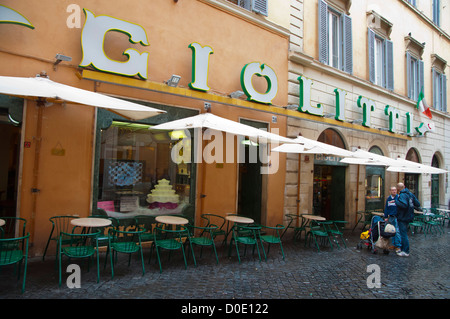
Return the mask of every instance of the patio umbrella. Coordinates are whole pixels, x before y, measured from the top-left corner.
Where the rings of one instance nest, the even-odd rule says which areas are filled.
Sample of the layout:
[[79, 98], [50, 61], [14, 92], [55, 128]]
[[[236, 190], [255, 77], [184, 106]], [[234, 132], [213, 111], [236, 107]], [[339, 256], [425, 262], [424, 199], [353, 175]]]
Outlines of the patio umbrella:
[[259, 138], [267, 141], [268, 142], [273, 142], [280, 143], [278, 142], [293, 143], [295, 140], [265, 131], [257, 128], [220, 117], [211, 113], [204, 113], [198, 115], [169, 122], [154, 126], [149, 129], [154, 130], [180, 130], [196, 128], [207, 128], [230, 133], [236, 135], [247, 136], [251, 138]]
[[[276, 143], [282, 142], [293, 143], [293, 139], [288, 138], [243, 124], [217, 116], [210, 113], [203, 113], [198, 115], [169, 122], [154, 126], [149, 129], [154, 130], [182, 130], [196, 128], [198, 129], [207, 128], [219, 131], [230, 133], [234, 135], [247, 136], [252, 139], [259, 138], [259, 142]], [[202, 167], [203, 173], [200, 193], [202, 193], [205, 188], [205, 182], [204, 175], [205, 166], [203, 163]], [[199, 210], [201, 215], [203, 211], [203, 203], [201, 200]], [[201, 194], [200, 198], [204, 198], [206, 195]]]
[[396, 165], [389, 166], [386, 171], [394, 172], [398, 172], [424, 174], [440, 174], [447, 173], [447, 171], [445, 170], [430, 166], [402, 159], [401, 160], [400, 158], [395, 161], [399, 163]]
[[299, 154], [298, 169], [298, 180], [297, 185], [298, 189], [297, 194], [297, 214], [299, 214], [300, 192], [300, 182], [301, 162], [300, 158], [301, 154], [317, 154], [330, 155], [342, 157], [347, 156], [351, 156], [352, 152], [346, 150], [338, 147], [334, 146], [310, 139], [300, 136], [294, 140], [295, 144], [283, 144], [279, 146], [272, 149], [272, 151], [288, 153], [295, 153]]
[[338, 147], [310, 139], [300, 136], [294, 139], [295, 144], [284, 144], [274, 148], [271, 150], [274, 151], [288, 153], [311, 154], [318, 154], [331, 155], [343, 157], [352, 155], [352, 152]]
[[0, 94], [13, 95], [28, 98], [45, 98], [47, 102], [60, 101], [66, 101], [78, 104], [90, 105], [96, 107], [105, 108], [128, 119], [134, 120], [138, 120], [154, 116], [165, 112], [165, 111], [134, 103], [102, 94], [66, 85], [52, 81], [45, 77], [36, 77], [32, 78], [0, 76]]
[[35, 156], [34, 160], [32, 190], [32, 211], [30, 223], [31, 242], [33, 242], [34, 236], [34, 218], [36, 211], [38, 188], [38, 175], [40, 163], [41, 134], [43, 113], [45, 102], [67, 101], [73, 103], [105, 108], [126, 118], [133, 120], [137, 120], [146, 118], [166, 112], [160, 110], [93, 92], [66, 85], [49, 80], [46, 76], [38, 76], [33, 78], [17, 77], [0, 76], [0, 94], [19, 96], [24, 98], [37, 99], [38, 111], [36, 131]]

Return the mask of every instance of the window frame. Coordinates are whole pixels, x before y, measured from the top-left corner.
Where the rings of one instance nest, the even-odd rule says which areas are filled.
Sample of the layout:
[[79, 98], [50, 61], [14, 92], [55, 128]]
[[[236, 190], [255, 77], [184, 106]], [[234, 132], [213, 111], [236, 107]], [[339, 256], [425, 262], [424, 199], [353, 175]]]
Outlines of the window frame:
[[[353, 46], [352, 23], [352, 18], [334, 6], [330, 5], [325, 0], [318, 0], [318, 35], [319, 57], [319, 62], [335, 68], [350, 74], [353, 74]], [[333, 16], [337, 17], [337, 31], [336, 33], [338, 37], [337, 42], [337, 49], [338, 59], [337, 63], [333, 61], [333, 37], [331, 36], [333, 23], [331, 17]]]
[[446, 75], [442, 72], [436, 68], [432, 68], [432, 74], [433, 96], [433, 108], [438, 111], [447, 112], [446, 94], [447, 90], [446, 79]]

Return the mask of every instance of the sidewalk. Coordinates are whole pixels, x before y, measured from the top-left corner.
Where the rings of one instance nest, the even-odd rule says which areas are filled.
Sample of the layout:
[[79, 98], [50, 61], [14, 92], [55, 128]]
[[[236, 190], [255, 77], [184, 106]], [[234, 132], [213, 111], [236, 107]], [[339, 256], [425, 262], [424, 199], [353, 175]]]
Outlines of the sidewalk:
[[[259, 262], [257, 255], [252, 256], [250, 248], [239, 265], [234, 248], [231, 259], [227, 257], [227, 249], [218, 246], [219, 264], [216, 264], [214, 256], [208, 247], [204, 248], [202, 258], [196, 249], [197, 265], [196, 269], [191, 258], [185, 271], [180, 251], [176, 251], [168, 262], [166, 254], [162, 261], [163, 272], [159, 273], [159, 266], [155, 264], [156, 256], [152, 256], [152, 263], [148, 264], [149, 249], [144, 251], [146, 274], [142, 277], [141, 266], [136, 254], [132, 257], [131, 267], [127, 267], [128, 257], [119, 255], [119, 262], [115, 269], [115, 276], [112, 281], [109, 259], [105, 271], [103, 267], [105, 253], [100, 254], [100, 282], [96, 284], [96, 268], [94, 263], [88, 273], [84, 259], [79, 263], [81, 267], [81, 288], [67, 289], [66, 280], [69, 273], [63, 273], [68, 264], [68, 259], [64, 258], [62, 287], [58, 288], [58, 277], [54, 256], [47, 257], [45, 263], [38, 257], [29, 259], [25, 294], [20, 294], [21, 280], [17, 281], [13, 267], [4, 267], [0, 273], [0, 299], [46, 299], [50, 298], [75, 299], [220, 299], [228, 300], [237, 299], [375, 299], [383, 298], [408, 299], [448, 299], [450, 295], [450, 228], [446, 227], [444, 235], [409, 235], [411, 250], [410, 257], [400, 257], [392, 252], [388, 255], [381, 253], [373, 254], [365, 248], [359, 250], [355, 248], [359, 240], [359, 231], [346, 234], [348, 248], [332, 249], [325, 247], [318, 253], [314, 246], [304, 248], [304, 240], [294, 243], [288, 235], [284, 238], [285, 261], [283, 260], [278, 247], [272, 245], [267, 261]], [[379, 265], [381, 288], [368, 288], [367, 279], [373, 273], [368, 271], [368, 265]]]

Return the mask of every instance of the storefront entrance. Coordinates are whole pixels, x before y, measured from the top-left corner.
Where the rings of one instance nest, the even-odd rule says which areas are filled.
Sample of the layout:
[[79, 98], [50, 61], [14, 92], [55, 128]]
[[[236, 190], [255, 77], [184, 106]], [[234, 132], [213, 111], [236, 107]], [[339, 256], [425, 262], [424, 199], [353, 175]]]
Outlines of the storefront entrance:
[[324, 217], [328, 220], [344, 220], [345, 206], [345, 167], [341, 166], [319, 165], [314, 165], [313, 204], [313, 213]]
[[16, 215], [17, 196], [18, 182], [19, 162], [21, 131], [20, 124], [11, 118], [7, 108], [0, 108], [0, 155], [0, 217], [15, 217]]
[[[440, 189], [439, 174], [432, 174], [431, 177], [431, 207], [434, 208], [439, 208], [440, 196], [439, 197]], [[439, 161], [436, 155], [434, 155], [432, 159], [432, 166], [438, 168], [439, 168]]]
[[[261, 223], [264, 214], [265, 214], [263, 202], [265, 202], [265, 192], [263, 187], [266, 175], [261, 174], [262, 163], [260, 157], [260, 148], [267, 147], [264, 145], [260, 145], [250, 140], [244, 139], [243, 146], [239, 149], [245, 151], [245, 162], [239, 163], [238, 186], [238, 198], [237, 213], [244, 216], [252, 218], [257, 223]], [[268, 125], [265, 123], [246, 120], [239, 121], [243, 124], [267, 130]]]

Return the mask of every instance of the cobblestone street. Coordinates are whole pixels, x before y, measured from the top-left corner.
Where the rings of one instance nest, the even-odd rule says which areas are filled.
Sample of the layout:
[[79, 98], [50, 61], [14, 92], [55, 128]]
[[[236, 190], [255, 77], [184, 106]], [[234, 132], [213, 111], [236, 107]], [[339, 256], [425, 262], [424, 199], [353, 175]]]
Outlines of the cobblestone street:
[[[166, 254], [162, 260], [163, 273], [160, 273], [154, 255], [149, 266], [148, 262], [149, 249], [144, 251], [146, 274], [142, 276], [140, 264], [136, 256], [132, 258], [131, 267], [127, 266], [128, 257], [119, 255], [119, 262], [115, 269], [115, 276], [112, 280], [109, 262], [103, 271], [104, 254], [100, 254], [101, 274], [100, 283], [96, 284], [96, 272], [93, 264], [88, 272], [85, 263], [81, 263], [81, 288], [68, 289], [66, 283], [67, 273], [63, 274], [63, 285], [58, 287], [58, 278], [53, 256], [48, 258], [43, 263], [41, 258], [32, 258], [29, 262], [25, 294], [20, 294], [20, 281], [15, 280], [13, 267], [3, 267], [0, 276], [0, 298], [40, 299], [53, 298], [76, 299], [80, 298], [135, 299], [312, 299], [320, 298], [335, 299], [375, 299], [382, 298], [409, 299], [446, 299], [450, 298], [449, 229], [445, 227], [445, 234], [440, 236], [419, 234], [410, 235], [411, 253], [410, 257], [400, 257], [392, 252], [386, 255], [381, 252], [373, 254], [366, 248], [359, 250], [355, 247], [360, 240], [356, 232], [347, 234], [347, 248], [335, 249], [331, 251], [329, 247], [323, 247], [320, 253], [313, 246], [305, 248], [303, 240], [295, 243], [289, 238], [285, 238], [284, 243], [286, 257], [284, 261], [277, 246], [272, 246], [267, 261], [259, 262], [257, 254], [253, 255], [248, 251], [239, 265], [234, 248], [229, 259], [225, 247], [219, 248], [219, 264], [215, 264], [215, 259], [208, 249], [204, 249], [202, 259], [196, 249], [198, 267], [194, 267], [192, 257], [188, 262], [188, 267], [185, 271], [180, 251], [174, 253], [169, 262]], [[371, 274], [366, 267], [373, 264], [380, 266], [381, 288], [368, 288], [367, 279]], [[65, 268], [69, 264], [65, 258]]]

